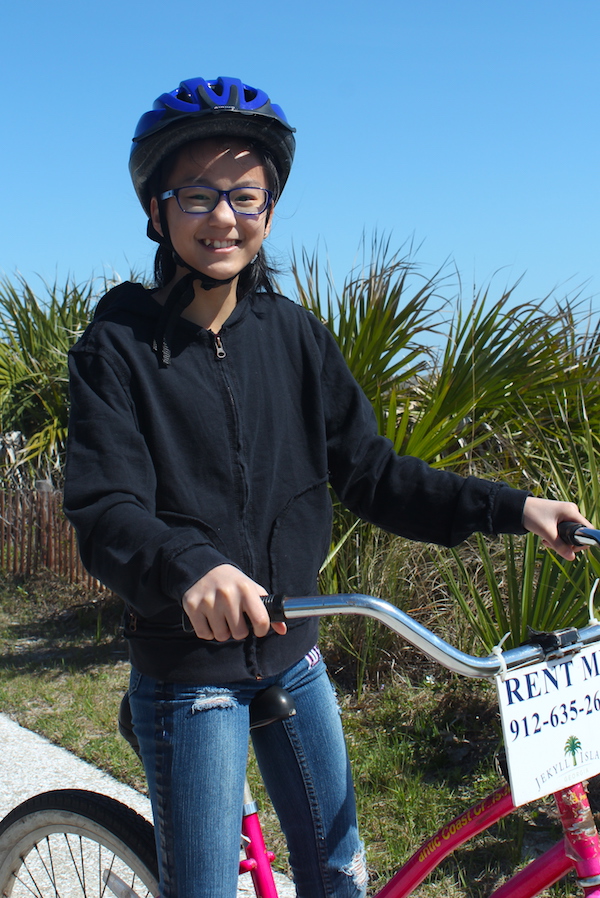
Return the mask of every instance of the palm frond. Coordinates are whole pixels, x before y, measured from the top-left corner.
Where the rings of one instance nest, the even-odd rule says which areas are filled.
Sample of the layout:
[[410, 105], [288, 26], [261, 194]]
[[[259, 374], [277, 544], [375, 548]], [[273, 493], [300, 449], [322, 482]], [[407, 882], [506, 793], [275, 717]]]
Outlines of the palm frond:
[[70, 347], [87, 326], [96, 298], [93, 280], [81, 286], [69, 281], [63, 286], [44, 284], [45, 295], [39, 297], [23, 277], [19, 277], [14, 283], [7, 278], [0, 280], [0, 423], [2, 431], [20, 431], [26, 439], [26, 449], [19, 455], [18, 464], [46, 471], [50, 469], [60, 471], [64, 454], [68, 413], [68, 388], [67, 355]]

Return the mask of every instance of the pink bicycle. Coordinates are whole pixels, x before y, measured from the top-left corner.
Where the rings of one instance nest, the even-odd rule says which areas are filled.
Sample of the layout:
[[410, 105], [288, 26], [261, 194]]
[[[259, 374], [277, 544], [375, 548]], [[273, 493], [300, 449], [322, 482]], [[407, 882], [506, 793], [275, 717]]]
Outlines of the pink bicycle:
[[[584, 751], [572, 731], [577, 721], [598, 730], [600, 715], [600, 624], [592, 617], [587, 627], [536, 635], [530, 644], [480, 658], [460, 652], [391, 604], [367, 595], [343, 595], [300, 598], [269, 596], [265, 601], [273, 620], [337, 614], [358, 614], [375, 618], [449, 670], [468, 677], [497, 678], [500, 696], [504, 693], [509, 715], [503, 722], [505, 739], [520, 763], [516, 750], [522, 742], [534, 757], [549, 740], [538, 738], [540, 733], [565, 735], [574, 762], [579, 751], [581, 764], [554, 765], [557, 769], [534, 777], [541, 795], [553, 793], [563, 830], [562, 839], [491, 893], [490, 898], [532, 898], [573, 871], [585, 898], [600, 898], [600, 841], [588, 800], [585, 780], [575, 782], [576, 770], [600, 772], [600, 763], [593, 767], [599, 750]], [[38, 795], [14, 809], [0, 824], [0, 895], [16, 898], [71, 898], [112, 895], [129, 898], [157, 895], [157, 872], [152, 826], [128, 808], [104, 796], [74, 789]], [[453, 851], [515, 810], [511, 786], [504, 785], [449, 822], [423, 843], [383, 888], [376, 893], [377, 898], [406, 898]], [[273, 856], [265, 846], [257, 809], [248, 790], [245, 796], [242, 820], [242, 847], [245, 855], [239, 872], [250, 872], [257, 898], [278, 898], [272, 871]], [[254, 725], [264, 725], [295, 713], [286, 693], [275, 689], [254, 712]], [[563, 529], [563, 539], [577, 545], [600, 545], [600, 531], [572, 524]], [[550, 694], [551, 711], [529, 710], [526, 702], [541, 699]], [[577, 691], [576, 673], [580, 661], [583, 690]], [[552, 778], [562, 787], [552, 790], [542, 781]], [[529, 787], [519, 781], [517, 788], [524, 795]]]

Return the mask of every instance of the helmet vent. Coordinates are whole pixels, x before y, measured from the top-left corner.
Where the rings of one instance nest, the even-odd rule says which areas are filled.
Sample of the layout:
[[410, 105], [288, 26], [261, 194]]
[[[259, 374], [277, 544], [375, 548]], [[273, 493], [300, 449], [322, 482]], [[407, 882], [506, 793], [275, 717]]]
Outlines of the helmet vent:
[[195, 103], [194, 99], [192, 95], [188, 90], [181, 89], [176, 93], [176, 98], [181, 101], [191, 103]]

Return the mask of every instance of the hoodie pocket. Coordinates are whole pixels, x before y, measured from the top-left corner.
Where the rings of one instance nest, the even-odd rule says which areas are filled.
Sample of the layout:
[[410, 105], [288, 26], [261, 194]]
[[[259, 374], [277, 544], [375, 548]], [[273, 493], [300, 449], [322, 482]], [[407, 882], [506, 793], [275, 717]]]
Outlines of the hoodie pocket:
[[272, 529], [269, 551], [271, 571], [271, 582], [275, 591], [295, 595], [309, 594], [315, 590], [319, 569], [329, 550], [331, 538], [332, 516], [332, 505], [327, 480], [324, 479], [293, 496], [276, 519]]

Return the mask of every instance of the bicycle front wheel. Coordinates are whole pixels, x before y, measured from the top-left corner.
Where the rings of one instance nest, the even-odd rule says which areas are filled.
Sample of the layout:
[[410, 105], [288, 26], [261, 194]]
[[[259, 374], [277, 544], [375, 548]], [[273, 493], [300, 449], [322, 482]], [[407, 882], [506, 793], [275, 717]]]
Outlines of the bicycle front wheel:
[[153, 829], [150, 823], [130, 808], [107, 796], [83, 790], [68, 789], [46, 792], [31, 798], [12, 810], [0, 823], [0, 895], [9, 898], [109, 898], [147, 898], [158, 895], [158, 874]]

